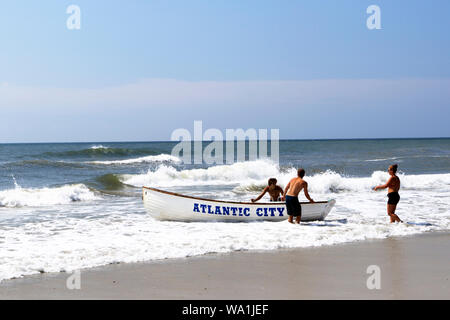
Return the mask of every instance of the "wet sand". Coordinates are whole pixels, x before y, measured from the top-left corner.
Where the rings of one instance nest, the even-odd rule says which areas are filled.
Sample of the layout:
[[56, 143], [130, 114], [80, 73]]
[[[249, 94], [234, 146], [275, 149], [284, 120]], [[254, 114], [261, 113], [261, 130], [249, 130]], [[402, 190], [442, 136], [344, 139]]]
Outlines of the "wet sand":
[[[407, 237], [385, 239], [311, 248], [256, 252], [242, 252], [141, 263], [119, 264], [81, 270], [80, 283], [81, 289], [67, 290], [66, 281], [71, 274], [67, 273], [52, 273], [29, 276], [0, 282], [0, 299], [450, 299], [450, 233], [434, 233]], [[368, 289], [367, 280], [371, 275], [366, 272], [369, 265], [377, 265], [380, 269], [381, 289]]]

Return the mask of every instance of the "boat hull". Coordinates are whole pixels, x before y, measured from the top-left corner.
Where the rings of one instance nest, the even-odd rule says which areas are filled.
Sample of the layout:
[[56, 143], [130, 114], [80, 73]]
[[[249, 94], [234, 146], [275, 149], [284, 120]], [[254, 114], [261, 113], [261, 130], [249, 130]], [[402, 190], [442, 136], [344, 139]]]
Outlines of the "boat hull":
[[[156, 219], [160, 220], [192, 222], [197, 221], [227, 221], [232, 222], [255, 221], [281, 221], [287, 219], [286, 207], [284, 202], [255, 203], [223, 201], [199, 198], [182, 195], [153, 188], [143, 187], [143, 198], [144, 206], [149, 214]], [[328, 215], [335, 203], [335, 200], [313, 202], [301, 202], [302, 212], [301, 221], [308, 221], [323, 220]]]

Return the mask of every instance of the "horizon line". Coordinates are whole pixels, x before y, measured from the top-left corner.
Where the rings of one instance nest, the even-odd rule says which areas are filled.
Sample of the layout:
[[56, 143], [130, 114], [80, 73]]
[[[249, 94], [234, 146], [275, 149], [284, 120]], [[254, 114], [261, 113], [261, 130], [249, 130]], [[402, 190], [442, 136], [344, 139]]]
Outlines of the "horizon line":
[[[101, 143], [175, 143], [184, 142], [181, 140], [127, 140], [119, 141], [114, 141], [53, 141], [31, 142], [0, 142], [0, 145], [13, 144], [78, 144]], [[446, 139], [450, 139], [450, 135], [446, 137], [406, 137], [368, 138], [302, 138], [294, 138], [280, 139], [277, 141], [340, 141], [363, 140], [425, 140]], [[216, 140], [192, 140], [190, 142], [213, 142]], [[228, 140], [224, 139], [223, 142], [232, 141], [243, 141], [245, 140]], [[245, 141], [256, 141], [246, 139]], [[271, 139], [267, 139], [268, 142], [272, 141]]]

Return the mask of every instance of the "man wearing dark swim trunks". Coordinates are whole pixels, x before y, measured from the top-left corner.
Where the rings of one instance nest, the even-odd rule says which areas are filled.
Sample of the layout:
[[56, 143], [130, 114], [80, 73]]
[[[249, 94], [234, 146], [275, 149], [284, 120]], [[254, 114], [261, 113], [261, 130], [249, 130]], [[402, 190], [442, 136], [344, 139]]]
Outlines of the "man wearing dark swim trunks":
[[293, 218], [295, 215], [296, 219], [295, 223], [300, 224], [301, 216], [301, 205], [298, 199], [298, 195], [303, 188], [306, 198], [311, 202], [315, 201], [309, 196], [307, 188], [308, 186], [307, 182], [303, 180], [305, 173], [304, 169], [300, 168], [297, 172], [298, 176], [290, 180], [286, 187], [284, 192], [285, 196], [281, 199], [286, 201], [287, 212], [289, 216], [288, 221], [293, 224]]
[[387, 183], [383, 185], [377, 186], [373, 189], [376, 191], [382, 189], [388, 188], [388, 194], [387, 211], [390, 218], [390, 223], [397, 222], [403, 222], [395, 213], [396, 207], [399, 201], [400, 201], [400, 197], [398, 192], [400, 188], [400, 180], [398, 176], [396, 176], [398, 166], [399, 165], [396, 164], [389, 166], [388, 171], [391, 176]]

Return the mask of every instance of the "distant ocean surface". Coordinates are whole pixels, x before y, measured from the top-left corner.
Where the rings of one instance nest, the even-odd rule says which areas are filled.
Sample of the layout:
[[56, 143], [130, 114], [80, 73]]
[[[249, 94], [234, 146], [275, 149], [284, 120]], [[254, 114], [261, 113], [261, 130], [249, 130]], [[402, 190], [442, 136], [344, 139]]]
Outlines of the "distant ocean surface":
[[[183, 164], [179, 158], [170, 156], [174, 142], [14, 144], [0, 144], [0, 280], [41, 272], [73, 271], [77, 269], [121, 262], [133, 262], [244, 250], [272, 250], [283, 248], [317, 246], [430, 232], [450, 230], [450, 138], [437, 139], [316, 140], [298, 140], [280, 141], [280, 158], [279, 165], [269, 160], [244, 161], [228, 165], [199, 165]], [[283, 188], [295, 174], [298, 167], [305, 167], [311, 196], [316, 200], [336, 199], [337, 203], [325, 221], [305, 223], [299, 226], [281, 222], [223, 223], [188, 223], [156, 221], [145, 212], [141, 198], [141, 186], [150, 186], [185, 194], [217, 199], [248, 200], [258, 195], [271, 177], [275, 177]], [[402, 185], [397, 213], [402, 220], [415, 223], [390, 225], [386, 211], [386, 191], [374, 192], [371, 188], [388, 180], [387, 166], [397, 162]]]

